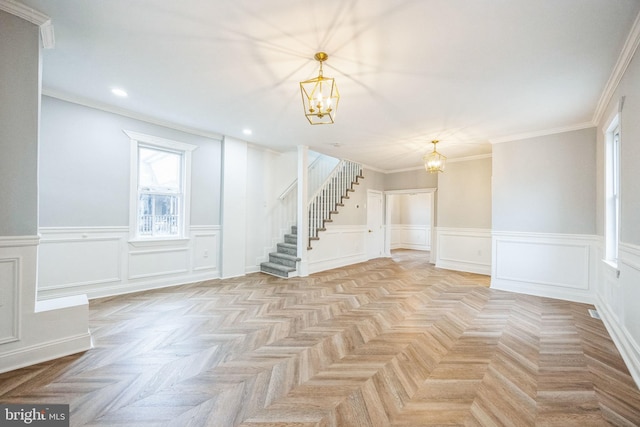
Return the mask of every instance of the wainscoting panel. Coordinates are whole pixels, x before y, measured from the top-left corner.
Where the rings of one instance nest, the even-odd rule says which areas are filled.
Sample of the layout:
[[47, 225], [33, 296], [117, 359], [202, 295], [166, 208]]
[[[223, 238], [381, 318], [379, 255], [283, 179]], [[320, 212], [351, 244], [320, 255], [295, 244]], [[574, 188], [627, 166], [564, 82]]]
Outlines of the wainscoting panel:
[[0, 373], [75, 353], [88, 350], [92, 344], [88, 328], [88, 304], [85, 296], [42, 301], [36, 301], [38, 249], [41, 240], [39, 236], [16, 236], [4, 237], [0, 236]]
[[[39, 251], [39, 271], [40, 275], [39, 286], [40, 290], [53, 289], [70, 285], [77, 286], [95, 284], [119, 282], [122, 278], [122, 270], [120, 253], [124, 240], [124, 236], [101, 237], [42, 239]], [[63, 264], [66, 268], [60, 268]]]
[[0, 257], [0, 297], [0, 344], [2, 344], [18, 340], [19, 312], [19, 296], [20, 278], [19, 272], [20, 270], [20, 258]]
[[129, 279], [136, 279], [169, 275], [173, 275], [183, 273], [187, 273], [189, 269], [189, 260], [188, 247], [178, 247], [178, 248], [143, 250], [129, 251]]
[[619, 257], [617, 269], [605, 262], [601, 263], [600, 285], [596, 305], [597, 309], [636, 383], [640, 388], [640, 313], [638, 309], [638, 301], [640, 301], [640, 246], [621, 243], [619, 249]]
[[436, 227], [436, 266], [440, 268], [489, 275], [491, 272], [491, 231], [483, 229], [468, 229]]
[[219, 234], [214, 231], [192, 231], [192, 239], [194, 243], [193, 260], [193, 271], [216, 270], [218, 266], [218, 258]]
[[308, 252], [309, 262], [309, 273], [314, 273], [365, 261], [366, 257], [365, 243], [367, 236], [367, 229], [363, 226], [330, 226], [327, 230], [319, 234], [320, 240], [312, 242], [313, 249]]
[[39, 256], [39, 281], [38, 298], [43, 299], [84, 294], [91, 298], [113, 295], [179, 284], [219, 278], [219, 226], [195, 226], [190, 229], [189, 238], [172, 241], [129, 242], [129, 227], [79, 227], [41, 228], [40, 233], [42, 237]]
[[430, 226], [426, 225], [393, 224], [390, 226], [391, 230], [391, 249], [405, 249], [424, 250], [426, 251], [431, 250], [431, 230]]
[[592, 260], [596, 253], [597, 236], [536, 233], [525, 233], [493, 232], [493, 254], [492, 287], [505, 290], [574, 301], [592, 303], [594, 299], [595, 266]]

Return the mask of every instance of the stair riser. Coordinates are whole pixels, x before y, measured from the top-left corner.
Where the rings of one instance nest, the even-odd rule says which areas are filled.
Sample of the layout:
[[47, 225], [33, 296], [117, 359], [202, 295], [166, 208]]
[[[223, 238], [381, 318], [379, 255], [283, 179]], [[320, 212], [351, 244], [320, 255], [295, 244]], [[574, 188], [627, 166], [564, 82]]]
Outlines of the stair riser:
[[296, 266], [296, 261], [290, 260], [285, 259], [273, 256], [269, 256], [269, 262], [295, 268]]
[[272, 269], [268, 267], [263, 267], [265, 266], [261, 267], [261, 271], [265, 273], [272, 274], [272, 275], [284, 278], [288, 278], [289, 277], [289, 273], [285, 273], [278, 270]]
[[295, 248], [291, 248], [278, 244], [277, 247], [277, 252], [297, 256], [297, 249]]
[[285, 239], [284, 237], [285, 243], [289, 243], [296, 244], [297, 242], [297, 236], [291, 235], [285, 235]]

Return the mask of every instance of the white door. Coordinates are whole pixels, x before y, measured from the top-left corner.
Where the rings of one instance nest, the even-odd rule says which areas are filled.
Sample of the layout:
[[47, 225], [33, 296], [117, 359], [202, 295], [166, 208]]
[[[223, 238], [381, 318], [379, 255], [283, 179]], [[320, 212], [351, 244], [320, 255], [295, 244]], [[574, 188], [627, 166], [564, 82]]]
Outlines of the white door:
[[367, 196], [367, 226], [368, 230], [367, 237], [367, 255], [368, 259], [376, 258], [384, 256], [384, 238], [383, 215], [383, 196], [381, 192], [373, 191], [369, 190]]

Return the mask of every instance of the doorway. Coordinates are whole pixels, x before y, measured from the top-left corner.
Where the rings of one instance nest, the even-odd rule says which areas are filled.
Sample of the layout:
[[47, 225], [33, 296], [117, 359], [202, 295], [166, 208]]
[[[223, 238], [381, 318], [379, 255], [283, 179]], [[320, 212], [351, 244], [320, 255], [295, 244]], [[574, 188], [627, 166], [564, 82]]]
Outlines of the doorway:
[[435, 263], [435, 248], [433, 244], [435, 232], [435, 188], [396, 190], [385, 192], [385, 204], [386, 208], [385, 221], [385, 252], [389, 257], [393, 248], [402, 248], [429, 251], [429, 263]]
[[385, 256], [385, 241], [384, 224], [383, 220], [384, 216], [383, 203], [383, 193], [378, 191], [368, 190], [367, 195], [367, 259], [373, 259]]

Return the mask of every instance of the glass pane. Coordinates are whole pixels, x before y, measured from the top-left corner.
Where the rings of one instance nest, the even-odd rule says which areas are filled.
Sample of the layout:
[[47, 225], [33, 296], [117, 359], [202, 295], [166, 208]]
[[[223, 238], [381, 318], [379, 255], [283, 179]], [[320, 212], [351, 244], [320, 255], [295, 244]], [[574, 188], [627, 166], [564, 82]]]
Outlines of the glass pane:
[[139, 187], [144, 188], [164, 189], [175, 191], [180, 191], [180, 183], [182, 155], [178, 153], [154, 149], [146, 147], [139, 147]]
[[138, 234], [141, 236], [179, 236], [179, 196], [173, 195], [164, 195], [141, 193], [139, 197], [138, 222]]

